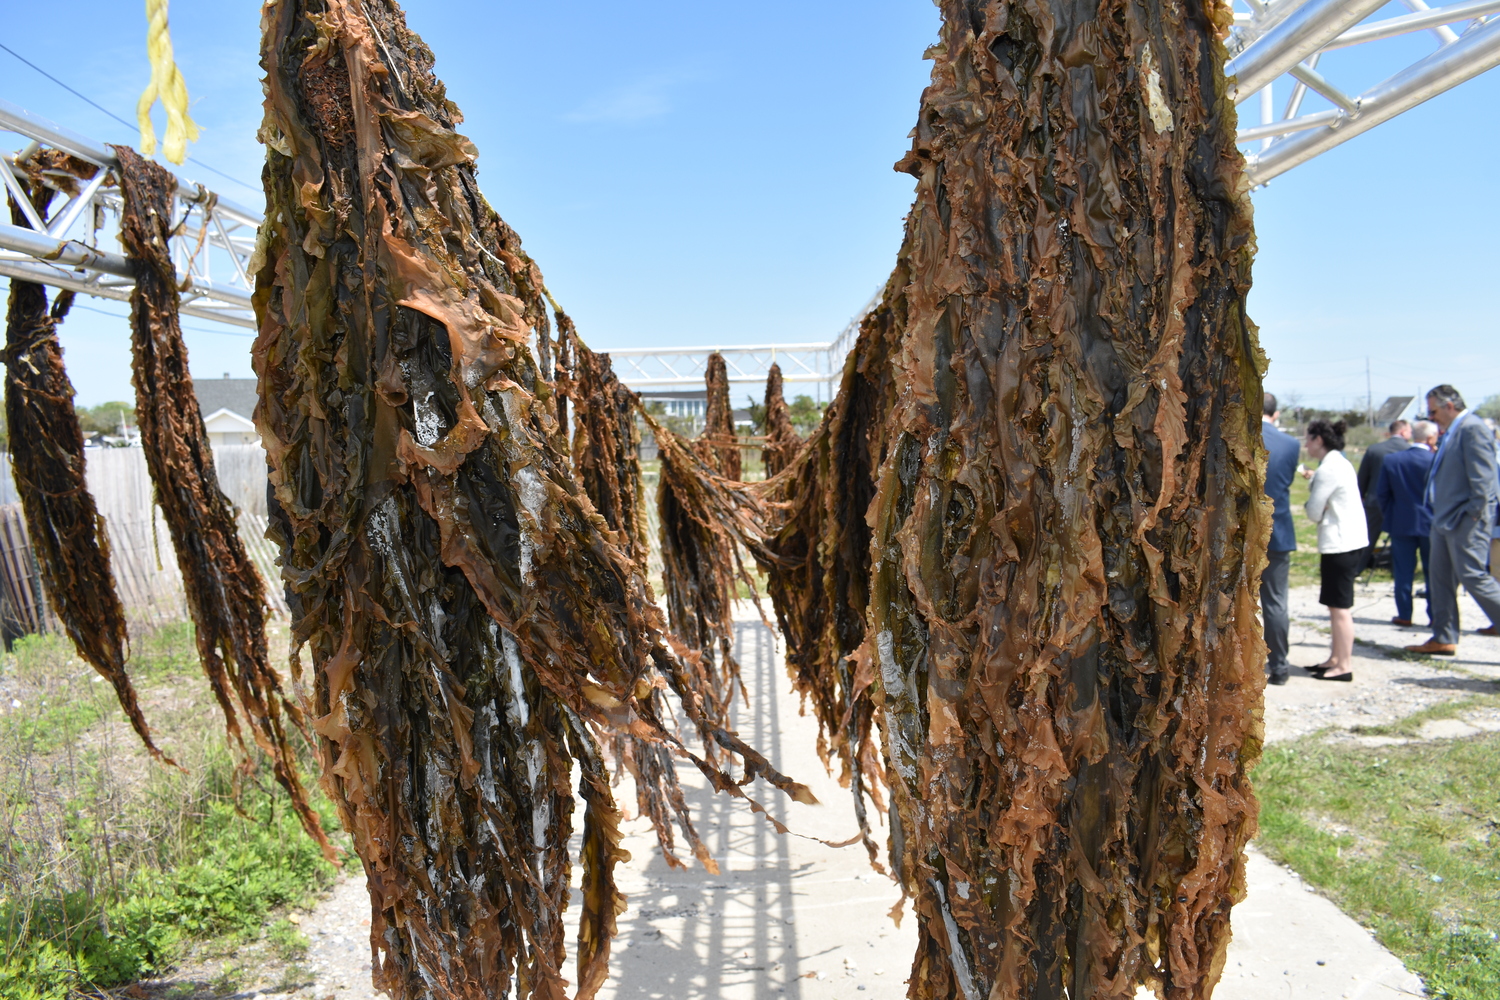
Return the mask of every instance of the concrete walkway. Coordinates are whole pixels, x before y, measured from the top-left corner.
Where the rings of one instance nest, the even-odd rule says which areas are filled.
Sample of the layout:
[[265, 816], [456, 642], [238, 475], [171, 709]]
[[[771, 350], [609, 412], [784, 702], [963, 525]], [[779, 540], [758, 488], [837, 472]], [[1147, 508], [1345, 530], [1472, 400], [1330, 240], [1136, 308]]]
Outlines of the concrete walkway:
[[[625, 844], [635, 858], [618, 873], [630, 906], [621, 919], [605, 1000], [855, 1000], [904, 997], [916, 939], [910, 910], [899, 928], [887, 914], [900, 897], [890, 881], [871, 871], [861, 847], [834, 850], [801, 836], [782, 837], [740, 803], [715, 795], [690, 780], [689, 796], [704, 839], [723, 868], [719, 874], [668, 868], [647, 822], [635, 818], [624, 823]], [[1391, 1000], [1424, 995], [1420, 981], [1357, 924], [1289, 871], [1251, 849], [1248, 898], [1233, 912], [1234, 936], [1217, 1000]], [[1387, 658], [1377, 645], [1359, 646], [1355, 684], [1319, 683], [1298, 671], [1289, 685], [1267, 691], [1267, 729], [1270, 740], [1289, 739], [1315, 730], [1391, 721], [1430, 703], [1492, 688], [1484, 678], [1500, 675], [1500, 641], [1465, 636], [1459, 668]], [[770, 812], [802, 835], [840, 841], [856, 832], [848, 793], [826, 775], [815, 753], [816, 724], [799, 713], [771, 633], [749, 616], [740, 626], [739, 655], [754, 703], [737, 722], [741, 733], [784, 771], [811, 785], [822, 806], [799, 806], [772, 792], [761, 796]], [[314, 1000], [362, 1000], [370, 995], [367, 946], [349, 910], [359, 908], [355, 885], [347, 885], [303, 924], [317, 944], [310, 959], [319, 982], [307, 992]], [[1313, 589], [1294, 592], [1294, 663], [1317, 664], [1326, 652], [1325, 620]], [[1363, 589], [1357, 614], [1361, 637], [1389, 646], [1422, 639], [1378, 623], [1394, 614], [1388, 592]], [[616, 790], [622, 805], [634, 804], [627, 782]], [[1471, 606], [1465, 622], [1484, 624]]]

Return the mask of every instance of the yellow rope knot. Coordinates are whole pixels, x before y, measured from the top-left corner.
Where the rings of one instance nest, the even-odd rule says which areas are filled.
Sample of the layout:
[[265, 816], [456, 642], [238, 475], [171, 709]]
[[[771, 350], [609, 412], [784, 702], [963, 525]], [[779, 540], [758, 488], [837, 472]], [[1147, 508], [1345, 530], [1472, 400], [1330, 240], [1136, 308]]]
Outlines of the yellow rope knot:
[[175, 63], [168, 25], [168, 0], [145, 0], [148, 23], [148, 56], [152, 69], [151, 80], [138, 101], [137, 110], [142, 155], [150, 156], [156, 151], [156, 139], [150, 113], [153, 103], [159, 98], [168, 117], [163, 142], [163, 153], [170, 162], [180, 164], [185, 160], [187, 142], [197, 140], [201, 131], [188, 114], [188, 95], [184, 80]]

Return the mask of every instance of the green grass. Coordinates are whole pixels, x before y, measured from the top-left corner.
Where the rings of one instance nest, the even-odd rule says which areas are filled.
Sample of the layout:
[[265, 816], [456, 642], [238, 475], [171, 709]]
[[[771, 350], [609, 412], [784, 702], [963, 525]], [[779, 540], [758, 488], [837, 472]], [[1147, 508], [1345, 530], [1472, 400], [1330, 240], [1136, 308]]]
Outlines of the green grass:
[[[1381, 942], [1424, 979], [1432, 996], [1441, 1000], [1492, 1000], [1500, 991], [1500, 734], [1467, 739], [1369, 748], [1342, 743], [1328, 746], [1319, 736], [1267, 749], [1255, 776], [1262, 807], [1259, 845], [1333, 899], [1343, 910], [1373, 930]], [[1432, 710], [1414, 717], [1410, 730], [1437, 713]]]
[[[157, 739], [188, 770], [185, 774], [149, 761], [125, 723], [110, 687], [73, 656], [68, 640], [56, 636], [19, 639], [0, 672], [7, 698], [0, 727], [0, 1000], [57, 1000], [163, 973], [188, 951], [205, 942], [230, 950], [261, 938], [283, 961], [295, 961], [305, 950], [306, 940], [288, 920], [264, 926], [279, 908], [306, 904], [335, 874], [304, 834], [265, 760], [257, 760], [254, 776], [236, 783], [236, 763], [226, 747], [222, 717], [200, 673], [191, 626], [170, 626], [133, 637], [130, 671]], [[330, 806], [313, 785], [312, 795], [327, 828], [338, 828]]]
[[1477, 708], [1492, 708], [1500, 705], [1500, 694], [1481, 694], [1436, 704], [1390, 724], [1354, 727], [1353, 732], [1364, 735], [1390, 736], [1412, 738], [1417, 737], [1423, 724], [1427, 722], [1454, 718]]

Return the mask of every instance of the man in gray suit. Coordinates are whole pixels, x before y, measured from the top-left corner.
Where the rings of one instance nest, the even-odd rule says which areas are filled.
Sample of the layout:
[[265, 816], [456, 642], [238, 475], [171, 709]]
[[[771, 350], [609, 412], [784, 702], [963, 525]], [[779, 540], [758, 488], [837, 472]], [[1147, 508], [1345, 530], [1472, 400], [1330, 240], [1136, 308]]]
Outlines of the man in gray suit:
[[1427, 404], [1431, 417], [1445, 431], [1428, 477], [1426, 498], [1434, 513], [1430, 535], [1432, 560], [1428, 582], [1434, 634], [1425, 644], [1406, 647], [1407, 651], [1428, 655], [1455, 655], [1460, 633], [1458, 590], [1460, 582], [1490, 618], [1490, 627], [1478, 631], [1488, 635], [1500, 635], [1500, 583], [1486, 571], [1491, 531], [1500, 497], [1495, 439], [1481, 418], [1471, 414], [1457, 390], [1449, 385], [1440, 385], [1427, 394]]

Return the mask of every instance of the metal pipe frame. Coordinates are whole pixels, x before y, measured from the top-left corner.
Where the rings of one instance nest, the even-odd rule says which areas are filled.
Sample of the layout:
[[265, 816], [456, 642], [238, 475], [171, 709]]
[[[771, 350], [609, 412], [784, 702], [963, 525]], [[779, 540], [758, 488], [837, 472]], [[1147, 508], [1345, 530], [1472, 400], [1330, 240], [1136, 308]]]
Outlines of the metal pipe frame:
[[[1359, 26], [1343, 33], [1324, 47], [1326, 51], [1393, 37], [1434, 27], [1470, 20], [1500, 11], [1500, 0], [1467, 0], [1435, 9], [1431, 8]], [[1443, 45], [1459, 36], [1453, 32], [1453, 38], [1443, 38]]]
[[1500, 17], [1470, 29], [1453, 42], [1359, 96], [1360, 114], [1280, 139], [1263, 152], [1246, 157], [1246, 171], [1251, 183], [1258, 186], [1302, 163], [1500, 64]]
[[1388, 0], [1308, 0], [1278, 24], [1262, 34], [1226, 63], [1224, 71], [1229, 84], [1229, 96], [1238, 103], [1266, 86], [1385, 4]]
[[[0, 131], [16, 132], [29, 142], [10, 158], [0, 158], [0, 178], [31, 227], [0, 223], [0, 274], [117, 300], [128, 299], [134, 276], [127, 258], [103, 247], [118, 244], [118, 227], [123, 205], [118, 185], [119, 162], [110, 148], [0, 99]], [[263, 215], [222, 198], [201, 185], [177, 177], [171, 250], [177, 268], [184, 313], [249, 329], [255, 328], [248, 266]], [[60, 150], [101, 168], [45, 223], [19, 183], [15, 170], [44, 146]]]
[[[1250, 14], [1239, 13], [1226, 48], [1235, 55], [1225, 64], [1230, 91], [1238, 102], [1255, 92], [1266, 93], [1274, 86], [1274, 74], [1288, 73], [1292, 90], [1281, 120], [1270, 121], [1262, 108], [1259, 124], [1247, 124], [1237, 132], [1240, 144], [1258, 143], [1260, 147], [1246, 150], [1247, 175], [1255, 186], [1411, 108], [1500, 64], [1493, 39], [1500, 22], [1500, 0], [1465, 0], [1430, 9], [1424, 0], [1401, 0], [1413, 12], [1360, 25], [1360, 19], [1382, 6], [1379, 0], [1307, 0], [1288, 12], [1283, 4], [1261, 5], [1247, 2]], [[1378, 42], [1419, 31], [1431, 31], [1440, 43], [1437, 50], [1364, 93], [1353, 94], [1329, 80], [1318, 67], [1324, 52]], [[1335, 107], [1302, 114], [1303, 99], [1311, 91]]]
[[[1239, 129], [1239, 142], [1263, 144], [1245, 157], [1247, 177], [1255, 187], [1377, 125], [1500, 64], [1500, 0], [1463, 0], [1431, 9], [1424, 0], [1401, 0], [1413, 12], [1361, 25], [1386, 0], [1243, 0], [1249, 12], [1237, 12], [1226, 44], [1228, 91], [1237, 104], [1262, 93], [1262, 121]], [[101, 240], [117, 236], [121, 202], [114, 178], [119, 162], [108, 147], [0, 99], [0, 131], [14, 131], [29, 142], [0, 166], [0, 179], [33, 228], [0, 224], [0, 274], [118, 300], [128, 300], [132, 278], [126, 258], [101, 248]], [[179, 269], [185, 314], [254, 330], [249, 267], [262, 214], [219, 197], [204, 186], [178, 178], [173, 255]], [[837, 384], [863, 319], [879, 300], [877, 294], [830, 343], [722, 347], [732, 383], [762, 382], [771, 363], [780, 363], [789, 382]], [[1381, 41], [1418, 31], [1431, 31], [1441, 45], [1434, 53], [1354, 97], [1319, 73], [1319, 59], [1324, 52]], [[12, 168], [43, 146], [62, 150], [103, 169], [46, 224], [23, 194]], [[622, 380], [637, 388], [700, 387], [711, 347], [619, 350], [611, 352]], [[1286, 73], [1291, 75], [1291, 94], [1281, 120], [1272, 120], [1275, 82]], [[1302, 114], [1303, 99], [1310, 90], [1336, 106]], [[215, 259], [224, 278], [212, 274]]]
[[692, 390], [703, 388], [708, 356], [716, 351], [725, 357], [728, 380], [731, 384], [764, 384], [771, 364], [779, 364], [788, 383], [819, 383], [835, 389], [843, 374], [844, 363], [855, 341], [864, 318], [879, 303], [878, 291], [831, 342], [773, 345], [667, 348], [634, 348], [608, 351], [616, 374], [625, 384], [637, 390], [646, 388]]

